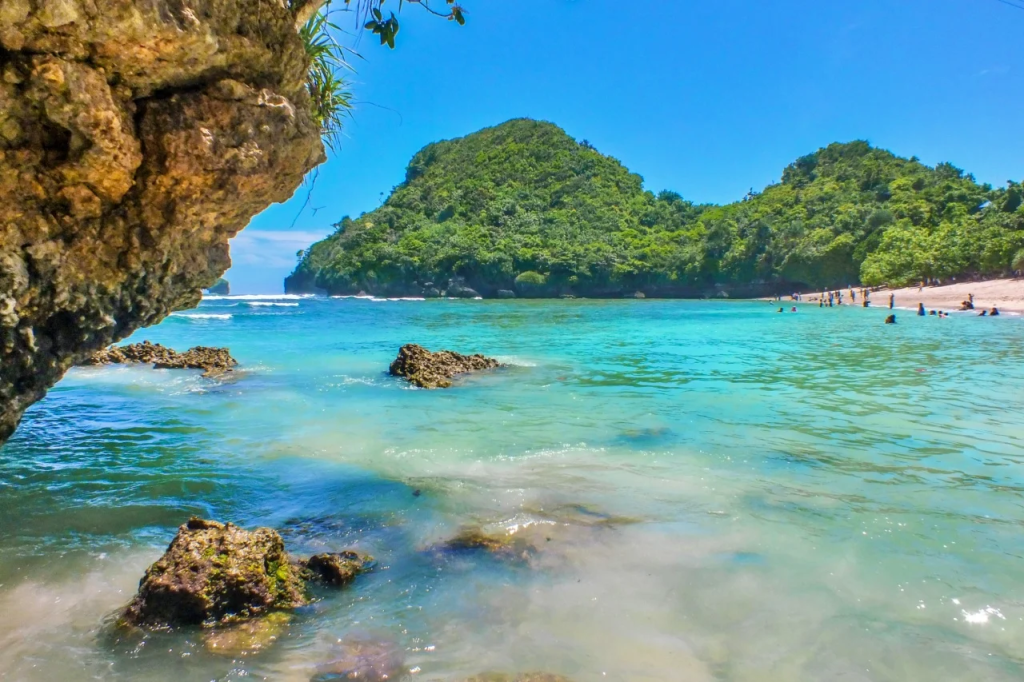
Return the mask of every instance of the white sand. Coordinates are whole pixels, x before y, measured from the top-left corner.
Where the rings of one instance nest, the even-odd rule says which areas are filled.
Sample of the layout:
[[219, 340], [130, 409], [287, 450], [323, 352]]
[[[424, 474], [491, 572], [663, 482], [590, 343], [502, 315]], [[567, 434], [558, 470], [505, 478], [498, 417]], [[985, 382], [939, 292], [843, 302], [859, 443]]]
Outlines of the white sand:
[[[998, 279], [985, 281], [959, 283], [942, 286], [911, 287], [892, 290], [884, 289], [871, 292], [869, 299], [873, 308], [888, 308], [890, 294], [895, 294], [895, 308], [916, 310], [919, 303], [923, 303], [927, 310], [958, 311], [962, 302], [967, 300], [969, 294], [973, 294], [975, 310], [990, 309], [995, 306], [1002, 312], [1013, 312], [1024, 313], [1024, 279]], [[860, 289], [855, 288], [856, 302], [851, 301], [850, 289], [841, 289], [843, 296], [843, 305], [862, 305], [862, 297]], [[802, 301], [817, 303], [820, 293], [802, 294]]]

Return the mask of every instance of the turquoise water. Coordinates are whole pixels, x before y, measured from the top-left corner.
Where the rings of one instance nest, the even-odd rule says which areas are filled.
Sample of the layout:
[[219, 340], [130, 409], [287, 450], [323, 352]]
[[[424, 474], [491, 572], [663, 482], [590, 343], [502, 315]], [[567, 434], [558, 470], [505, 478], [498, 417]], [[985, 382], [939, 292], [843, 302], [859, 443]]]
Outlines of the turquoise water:
[[[411, 679], [454, 680], [486, 670], [558, 672], [578, 680], [1020, 680], [1024, 674], [1024, 389], [1024, 319], [900, 317], [898, 325], [885, 327], [883, 310], [805, 308], [782, 316], [766, 303], [658, 301], [393, 301], [233, 298], [213, 299], [134, 336], [182, 349], [196, 344], [229, 346], [242, 367], [229, 381], [202, 379], [197, 373], [117, 367], [75, 369], [29, 414], [0, 455], [0, 678], [16, 680], [308, 680], [351, 634], [392, 643]], [[144, 570], [190, 514], [278, 528], [296, 553], [357, 547], [378, 557], [380, 571], [298, 613], [271, 648], [235, 659], [209, 652], [199, 631], [127, 636], [110, 628], [111, 614], [129, 600]], [[453, 391], [417, 391], [383, 374], [400, 345], [409, 342], [497, 356], [510, 367], [464, 380]], [[486, 556], [440, 557], [424, 550], [467, 524], [524, 532], [541, 549], [530, 565], [507, 564]]]

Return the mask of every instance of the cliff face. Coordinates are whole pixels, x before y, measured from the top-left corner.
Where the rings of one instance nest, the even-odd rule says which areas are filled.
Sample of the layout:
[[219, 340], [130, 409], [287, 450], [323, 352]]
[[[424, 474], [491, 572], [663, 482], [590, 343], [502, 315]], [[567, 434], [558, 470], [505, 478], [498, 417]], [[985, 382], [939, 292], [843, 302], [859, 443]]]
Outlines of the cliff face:
[[74, 362], [142, 327], [156, 323], [172, 311], [196, 305], [202, 288], [213, 285], [230, 264], [227, 241], [268, 204], [288, 199], [307, 171], [325, 158], [317, 124], [309, 115], [305, 90], [306, 56], [296, 30], [296, 13], [281, 0], [0, 0], [0, 444], [10, 435], [25, 409], [44, 394]]

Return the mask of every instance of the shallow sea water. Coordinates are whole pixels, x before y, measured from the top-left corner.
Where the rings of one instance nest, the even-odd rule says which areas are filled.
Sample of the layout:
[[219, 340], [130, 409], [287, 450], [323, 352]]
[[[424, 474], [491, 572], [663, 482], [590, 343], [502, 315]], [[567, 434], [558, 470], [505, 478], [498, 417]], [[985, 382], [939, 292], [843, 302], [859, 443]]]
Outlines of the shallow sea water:
[[[16, 436], [0, 450], [0, 678], [15, 680], [307, 680], [352, 636], [391, 643], [410, 680], [458, 680], [483, 671], [549, 671], [585, 681], [1021, 680], [1024, 676], [1024, 319], [921, 318], [899, 311], [897, 326], [882, 325], [887, 310], [805, 308], [781, 315], [767, 303], [672, 301], [382, 301], [347, 299], [214, 297], [133, 337], [175, 346], [228, 345], [242, 366], [229, 380], [202, 379], [197, 373], [128, 367], [76, 368], [27, 414]], [[278, 529], [296, 553], [356, 547], [377, 557], [380, 570], [296, 613], [271, 648], [234, 659], [209, 652], [199, 631], [127, 635], [112, 628], [112, 615], [129, 600], [143, 572], [191, 514]], [[462, 380], [452, 391], [418, 391], [384, 374], [400, 345], [409, 342], [498, 356], [508, 368]], [[541, 550], [527, 566], [476, 555], [442, 559], [424, 550], [469, 523], [534, 533]]]

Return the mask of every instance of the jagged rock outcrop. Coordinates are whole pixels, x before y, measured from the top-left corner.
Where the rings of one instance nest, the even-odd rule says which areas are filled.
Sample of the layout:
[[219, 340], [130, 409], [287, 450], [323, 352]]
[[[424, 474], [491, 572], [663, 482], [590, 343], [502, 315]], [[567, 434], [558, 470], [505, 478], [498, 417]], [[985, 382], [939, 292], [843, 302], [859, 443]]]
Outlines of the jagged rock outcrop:
[[176, 310], [197, 305], [202, 288], [212, 286], [230, 264], [227, 241], [268, 204], [288, 199], [307, 171], [325, 158], [317, 124], [311, 117], [305, 85], [307, 58], [295, 24], [315, 3], [297, 0], [241, 0], [0, 0], [0, 444], [10, 435], [25, 409], [44, 394], [72, 364]]
[[452, 383], [451, 378], [461, 374], [500, 367], [499, 361], [478, 354], [468, 356], [446, 350], [432, 352], [416, 344], [408, 344], [400, 348], [398, 356], [391, 364], [389, 370], [391, 375], [404, 378], [417, 387], [430, 389], [451, 387]]
[[[248, 531], [234, 525], [194, 517], [180, 527], [164, 555], [147, 569], [136, 595], [121, 616], [121, 624], [148, 627], [162, 627], [188, 625], [227, 625], [279, 611], [286, 611], [308, 603], [307, 591], [309, 581], [333, 587], [342, 587], [372, 568], [372, 558], [350, 551], [315, 555], [307, 560], [298, 560], [288, 554], [281, 536], [269, 527]], [[284, 621], [276, 620], [263, 625], [221, 632], [213, 641], [223, 648], [241, 647], [273, 637]]]
[[247, 531], [234, 525], [193, 518], [180, 528], [164, 555], [148, 568], [136, 596], [124, 612], [123, 621], [130, 625], [157, 626], [213, 624], [261, 615], [275, 609], [290, 609], [307, 603], [299, 568], [291, 564], [282, 539], [275, 531], [265, 528]]
[[128, 364], [136, 363], [150, 364], [157, 369], [204, 369], [204, 376], [214, 376], [232, 371], [238, 363], [231, 355], [227, 348], [197, 346], [180, 353], [164, 346], [144, 341], [142, 343], [111, 347], [96, 352], [80, 364], [87, 365]]

